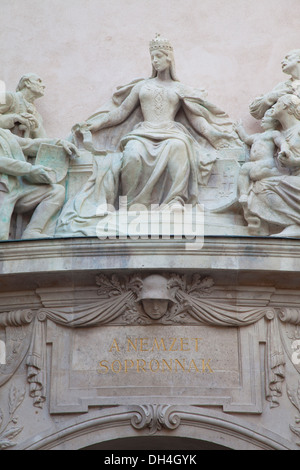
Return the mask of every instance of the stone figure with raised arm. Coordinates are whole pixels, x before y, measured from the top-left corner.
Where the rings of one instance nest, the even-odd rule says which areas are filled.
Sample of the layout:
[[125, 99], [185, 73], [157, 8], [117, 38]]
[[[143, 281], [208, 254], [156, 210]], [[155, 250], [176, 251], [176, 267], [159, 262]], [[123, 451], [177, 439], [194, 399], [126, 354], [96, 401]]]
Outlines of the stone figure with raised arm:
[[[250, 189], [247, 202], [247, 208], [250, 214], [254, 215], [268, 224], [270, 228], [274, 227], [273, 236], [283, 236], [300, 237], [300, 98], [292, 94], [288, 94], [281, 97], [272, 108], [271, 116], [279, 122], [281, 127], [281, 134], [284, 141], [278, 154], [278, 160], [283, 168], [280, 175], [269, 176], [254, 182]], [[278, 234], [278, 227], [284, 228]]]
[[37, 74], [29, 73], [22, 76], [17, 87], [16, 92], [6, 92], [0, 103], [0, 128], [11, 130], [13, 133], [22, 137], [37, 138], [46, 137], [46, 132], [43, 125], [43, 121], [41, 116], [38, 112], [35, 105], [35, 100], [43, 96], [45, 87], [41, 78]]
[[[113, 151], [105, 157], [105, 152], [98, 152], [100, 159], [95, 159], [95, 169], [91, 178], [81, 192], [62, 214], [58, 226], [58, 234], [63, 235], [69, 234], [88, 235], [95, 234], [96, 212], [97, 205], [107, 202], [114, 206], [117, 195], [126, 196], [128, 207], [139, 204], [149, 208], [153, 205], [163, 205], [173, 210], [182, 210], [185, 204], [195, 205], [198, 201], [198, 184], [207, 182], [219, 150], [230, 147], [244, 151], [243, 145], [233, 128], [227, 114], [206, 100], [204, 90], [199, 91], [180, 83], [176, 76], [173, 49], [168, 40], [158, 36], [150, 42], [150, 51], [152, 66], [152, 76], [147, 79], [136, 80], [128, 85], [118, 89], [108, 107], [96, 113], [85, 122], [74, 126], [73, 130], [77, 144], [81, 138], [83, 146], [97, 156], [96, 146], [106, 150], [109, 144]], [[106, 141], [102, 136], [109, 136]]]
[[268, 109], [270, 109], [277, 101], [281, 97], [287, 94], [295, 94], [296, 96], [300, 96], [300, 49], [296, 49], [289, 52], [283, 60], [282, 63], [282, 71], [286, 74], [290, 75], [290, 77], [287, 81], [281, 82], [271, 91], [256, 98], [250, 105], [250, 114], [257, 119], [262, 119]]

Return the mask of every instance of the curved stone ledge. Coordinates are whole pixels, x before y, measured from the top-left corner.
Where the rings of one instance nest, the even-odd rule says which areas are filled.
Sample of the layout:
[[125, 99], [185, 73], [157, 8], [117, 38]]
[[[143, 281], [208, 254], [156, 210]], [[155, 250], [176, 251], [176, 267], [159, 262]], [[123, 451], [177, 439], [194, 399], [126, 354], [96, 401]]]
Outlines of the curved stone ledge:
[[[94, 238], [51, 239], [24, 241], [9, 241], [0, 243], [0, 273], [2, 277], [10, 275], [27, 275], [33, 273], [44, 275], [54, 273], [58, 275], [70, 272], [82, 273], [94, 272], [100, 269], [109, 271], [120, 270], [190, 270], [195, 269], [205, 271], [213, 270], [215, 274], [226, 272], [226, 276], [235, 275], [248, 276], [253, 272], [267, 280], [266, 275], [279, 273], [285, 273], [284, 283], [292, 281], [288, 274], [300, 271], [300, 245], [298, 240], [261, 237], [205, 237], [202, 249], [191, 250], [192, 241], [187, 248], [185, 240], [109, 240], [101, 240]], [[294, 286], [287, 284], [290, 289]]]

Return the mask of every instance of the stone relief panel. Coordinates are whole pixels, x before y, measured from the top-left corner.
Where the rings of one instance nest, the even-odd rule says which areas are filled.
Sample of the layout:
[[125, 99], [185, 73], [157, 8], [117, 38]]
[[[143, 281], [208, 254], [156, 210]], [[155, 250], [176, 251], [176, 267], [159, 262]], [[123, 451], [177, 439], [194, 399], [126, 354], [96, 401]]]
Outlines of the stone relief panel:
[[[157, 371], [166, 376], [176, 369], [176, 378], [174, 386], [186, 388], [184, 377], [187, 373], [197, 381], [201, 377], [201, 386], [208, 389], [210, 398], [203, 396], [200, 401], [222, 402], [224, 407], [233, 408], [238, 396], [246, 392], [241, 385], [247, 383], [252, 387], [260, 373], [258, 354], [260, 339], [252, 340], [262, 329], [267, 331], [261, 335], [267, 347], [271, 378], [267, 388], [267, 398], [276, 406], [283, 374], [284, 359], [276, 325], [277, 319], [274, 308], [268, 307], [270, 293], [259, 302], [252, 300], [237, 302], [235, 298], [225, 301], [214, 296], [214, 280], [209, 277], [202, 278], [198, 275], [181, 275], [173, 273], [163, 275], [153, 274], [143, 277], [137, 275], [119, 276], [98, 275], [96, 279], [97, 293], [96, 298], [90, 301], [69, 297], [65, 305], [56, 292], [38, 291], [44, 307], [35, 311], [1, 313], [1, 323], [6, 332], [7, 364], [1, 366], [2, 384], [10, 379], [22, 361], [26, 361], [29, 390], [35, 406], [42, 407], [46, 399], [46, 344], [53, 344], [53, 378], [63, 363], [61, 359], [65, 357], [68, 364], [63, 366], [63, 370], [74, 370], [72, 391], [82, 382], [93, 383], [101, 388], [101, 377], [107, 375], [105, 382], [112, 381], [111, 389], [126, 389], [126, 385], [117, 383], [121, 376], [132, 372], [138, 380], [144, 373], [153, 376], [148, 385], [149, 389]], [[199, 400], [199, 384], [191, 384], [195, 398]], [[217, 398], [212, 399], [211, 378], [216, 382], [215, 387]], [[257, 412], [260, 408], [259, 400], [249, 407]], [[227, 394], [232, 389], [231, 396], [217, 394], [224, 386]], [[255, 377], [245, 379], [244, 374], [251, 369]], [[17, 333], [11, 334], [11, 324], [17, 325]], [[103, 392], [101, 402], [112, 400]], [[229, 348], [233, 353], [226, 357], [224, 350]], [[222, 376], [224, 370], [228, 370], [228, 381]], [[147, 396], [147, 387], [143, 387], [142, 396]], [[15, 356], [10, 359], [12, 345]], [[86, 373], [89, 377], [87, 382], [83, 378]], [[240, 366], [250, 360], [251, 364]], [[57, 387], [53, 385], [52, 396]], [[252, 352], [249, 359], [249, 347]], [[161, 383], [161, 376], [156, 385]], [[65, 383], [62, 389], [67, 390]]]
[[[299, 155], [298, 128], [300, 112], [300, 53], [297, 49], [288, 53], [282, 63], [282, 71], [290, 76], [288, 80], [277, 85], [272, 91], [253, 100], [250, 106], [251, 115], [261, 121], [262, 132], [249, 136], [242, 124], [232, 122], [226, 113], [207, 100], [207, 93], [202, 87], [195, 89], [180, 82], [176, 73], [173, 47], [167, 39], [157, 35], [149, 44], [152, 73], [149, 78], [135, 80], [117, 89], [110, 101], [85, 121], [75, 123], [65, 140], [48, 138], [34, 101], [43, 96], [45, 87], [41, 78], [33, 73], [22, 76], [16, 92], [8, 92], [0, 109], [0, 180], [1, 240], [7, 240], [12, 229], [17, 237], [30, 238], [91, 236], [130, 235], [126, 228], [122, 232], [115, 222], [115, 212], [126, 211], [177, 213], [201, 205], [205, 214], [204, 227], [201, 222], [201, 234], [285, 236], [299, 237], [298, 189]], [[13, 221], [17, 218], [22, 221], [16, 227]], [[70, 161], [69, 157], [76, 157], [76, 161]]]
[[[178, 411], [186, 406], [220, 407], [226, 413], [262, 415], [265, 399], [273, 409], [279, 407], [285, 387], [292, 406], [299, 410], [299, 386], [300, 358], [299, 308], [295, 307], [283, 307], [284, 301], [281, 293], [280, 306], [272, 302], [274, 290], [268, 289], [257, 298], [254, 291], [225, 291], [216, 286], [212, 277], [195, 274], [164, 273], [156, 274], [101, 275], [95, 277], [94, 294], [83, 295], [79, 293], [42, 289], [36, 290], [41, 302], [41, 308], [0, 313], [0, 337], [6, 347], [6, 364], [0, 364], [1, 387], [12, 379], [22, 363], [27, 369], [27, 390], [35, 408], [42, 409], [46, 406], [52, 416], [87, 412], [94, 407], [123, 406], [140, 407], [139, 420], [131, 424], [137, 429], [149, 428], [151, 433], [162, 428], [174, 429], [181, 424], [171, 421], [164, 424], [163, 418], [173, 404]], [[24, 393], [11, 384], [16, 406], [10, 405], [10, 411], [2, 410], [1, 446], [6, 449], [15, 445], [15, 438], [24, 427], [17, 425], [16, 409], [22, 404]], [[297, 416], [294, 423], [290, 423], [291, 432], [299, 437], [299, 420]]]
[[[21, 80], [16, 92], [7, 94], [7, 105], [0, 110], [1, 139], [3, 151], [3, 189], [1, 193], [4, 207], [11, 187], [15, 187], [15, 198], [3, 217], [5, 229], [1, 239], [8, 239], [8, 229], [13, 213], [25, 213], [41, 206], [44, 219], [32, 215], [30, 225], [23, 234], [23, 238], [58, 237], [120, 235], [120, 227], [116, 227], [112, 213], [121, 209], [146, 212], [150, 210], [176, 212], [201, 204], [205, 213], [205, 226], [201, 231], [207, 235], [273, 235], [298, 237], [298, 204], [292, 202], [297, 198], [299, 141], [298, 143], [300, 56], [299, 50], [290, 51], [282, 62], [282, 71], [290, 76], [289, 80], [279, 84], [270, 92], [255, 99], [250, 106], [251, 116], [261, 120], [262, 132], [249, 136], [241, 124], [232, 122], [226, 113], [207, 100], [205, 89], [195, 90], [179, 81], [175, 70], [174, 51], [169, 41], [159, 35], [149, 43], [152, 72], [151, 78], [134, 80], [127, 85], [119, 87], [109, 103], [84, 121], [74, 125], [67, 140], [58, 141], [46, 138], [41, 119], [33, 102], [44, 94], [44, 85], [41, 79], [33, 74], [26, 74]], [[25, 189], [35, 191], [38, 184], [39, 194], [31, 206], [22, 204]], [[50, 201], [48, 196], [56, 184], [61, 199]], [[78, 156], [77, 162], [69, 162], [67, 156]], [[31, 168], [27, 157], [35, 162]], [[32, 219], [40, 219], [38, 227]], [[109, 226], [106, 231], [102, 226], [103, 222]], [[10, 168], [19, 166], [17, 173]]]

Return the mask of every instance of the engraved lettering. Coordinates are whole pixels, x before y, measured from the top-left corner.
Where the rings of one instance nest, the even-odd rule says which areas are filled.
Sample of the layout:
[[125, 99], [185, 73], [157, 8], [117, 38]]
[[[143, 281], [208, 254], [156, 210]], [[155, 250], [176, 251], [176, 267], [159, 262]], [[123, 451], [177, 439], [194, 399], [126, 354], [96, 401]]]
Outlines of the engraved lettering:
[[174, 349], [176, 341], [177, 341], [177, 338], [172, 338], [172, 340], [173, 340], [171, 345], [169, 351], [177, 351], [177, 349]]
[[[146, 366], [146, 362], [145, 360], [137, 359], [137, 372], [140, 372], [140, 368], [143, 372], [146, 372], [145, 368]], [[141, 363], [144, 365], [139, 364]]]
[[195, 341], [195, 352], [199, 352], [198, 345], [199, 347], [199, 341], [203, 340], [201, 339], [203, 338], [190, 338]]
[[129, 337], [127, 340], [127, 349], [128, 353], [130, 349], [129, 346], [131, 346], [137, 353], [137, 339], [135, 339], [135, 343], [134, 345], [132, 341]]
[[162, 339], [161, 337], [160, 342], [159, 344], [157, 338], [156, 337], [153, 342], [153, 346], [152, 347], [151, 352], [153, 352], [155, 347], [156, 347], [159, 352], [160, 350], [160, 345], [165, 352], [167, 350], [165, 344], [163, 337]]
[[108, 373], [109, 369], [109, 365], [108, 367], [109, 362], [105, 360], [101, 361], [99, 363], [100, 368], [104, 368], [105, 369], [104, 371], [98, 370], [98, 373], [103, 374], [104, 374]]
[[[190, 351], [190, 348], [187, 346], [189, 346], [189, 342], [188, 338], [180, 338], [180, 342], [181, 348], [180, 346], [180, 351], [186, 351], [186, 352]], [[186, 347], [189, 349], [184, 349]]]
[[120, 350], [117, 342], [115, 338], [109, 350], [109, 353], [110, 351], [111, 353], [114, 348], [117, 352], [120, 352]]
[[[158, 360], [154, 359], [155, 360], [151, 360], [150, 363], [150, 370], [153, 372], [157, 372], [159, 369], [160, 365]], [[152, 365], [155, 364], [155, 366]], [[157, 368], [152, 368], [155, 367]]]
[[125, 373], [127, 373], [130, 368], [131, 370], [134, 366], [134, 362], [132, 360], [128, 360], [126, 359], [124, 363]]
[[209, 359], [205, 364], [205, 360], [203, 358], [202, 363], [202, 371], [205, 372], [206, 370], [206, 369], [211, 373], [213, 373], [213, 371], [210, 366], [210, 363], [211, 359]]
[[148, 352], [149, 348], [148, 343], [148, 338], [140, 338], [140, 351], [144, 352]]
[[183, 359], [183, 364], [177, 359], [175, 359], [175, 369], [176, 373], [178, 369], [177, 365], [179, 365], [182, 370], [185, 371], [185, 359]]
[[[168, 369], [170, 371], [172, 371], [172, 360], [171, 360], [169, 365], [168, 362], [164, 359], [162, 359], [162, 370], [163, 372]], [[166, 365], [167, 369], [165, 367]]]
[[[115, 373], [120, 373], [122, 369], [122, 365], [120, 361], [118, 360], [117, 360], [113, 362], [111, 366], [112, 371]], [[115, 371], [115, 364], [117, 364], [117, 368]]]
[[195, 372], [199, 372], [199, 370], [193, 358], [190, 363], [189, 370], [188, 368], [189, 372], [193, 372], [191, 371], [195, 370]]

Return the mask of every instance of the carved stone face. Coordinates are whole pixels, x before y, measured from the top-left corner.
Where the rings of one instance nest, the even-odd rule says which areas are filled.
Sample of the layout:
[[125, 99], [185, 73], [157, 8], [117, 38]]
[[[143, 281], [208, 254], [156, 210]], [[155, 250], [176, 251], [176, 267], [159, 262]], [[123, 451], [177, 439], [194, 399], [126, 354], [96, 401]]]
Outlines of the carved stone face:
[[266, 112], [266, 113], [262, 119], [261, 121], [261, 125], [264, 130], [273, 129], [275, 125], [275, 121], [276, 122], [272, 116], [272, 113], [270, 112]]
[[280, 99], [273, 105], [271, 116], [272, 114], [273, 118], [278, 117], [286, 108], [286, 106], [284, 102]]
[[166, 299], [143, 299], [142, 302], [143, 307], [145, 312], [148, 316], [154, 320], [157, 320], [161, 318], [167, 313], [169, 301]]
[[158, 50], [153, 51], [151, 54], [151, 58], [152, 64], [154, 68], [157, 72], [162, 72], [168, 68], [170, 67], [170, 60], [166, 54], [158, 49]]
[[40, 97], [44, 96], [45, 85], [44, 85], [42, 80], [39, 76], [35, 75], [32, 75], [28, 81], [28, 88], [37, 96], [35, 97]]
[[285, 58], [282, 62], [282, 68], [283, 72], [288, 74], [292, 74], [293, 70], [299, 65], [300, 61], [300, 56], [299, 51], [291, 51]]

